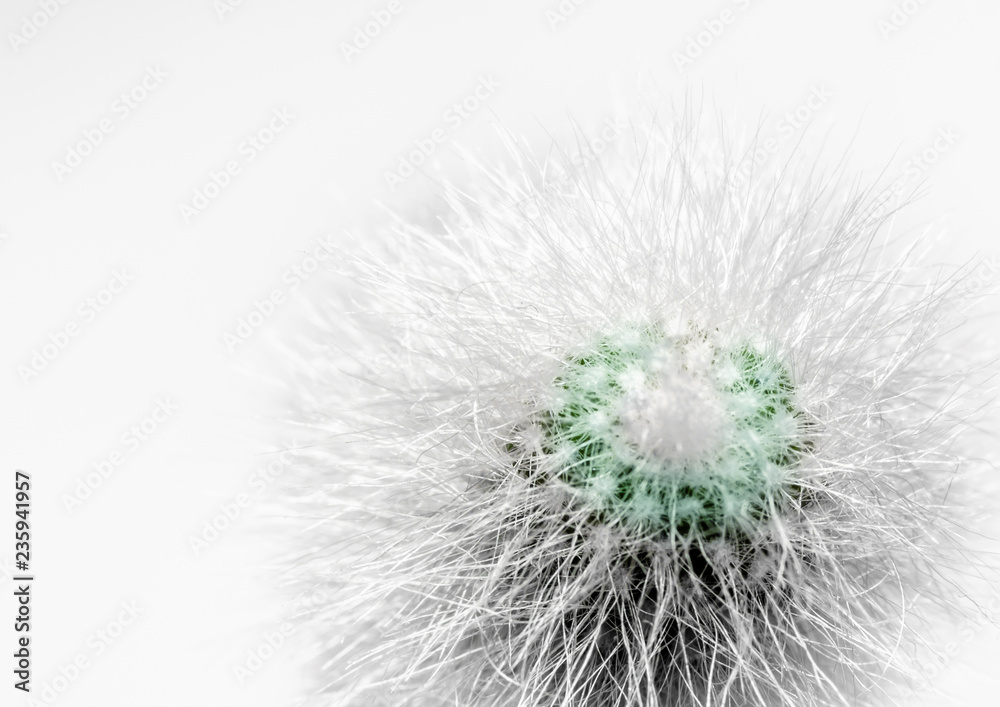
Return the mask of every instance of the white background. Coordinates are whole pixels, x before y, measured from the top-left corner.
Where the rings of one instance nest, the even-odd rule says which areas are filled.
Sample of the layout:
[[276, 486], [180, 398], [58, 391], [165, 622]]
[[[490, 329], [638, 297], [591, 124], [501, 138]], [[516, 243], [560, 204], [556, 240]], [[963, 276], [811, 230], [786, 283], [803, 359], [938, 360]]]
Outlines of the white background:
[[[711, 3], [591, 0], [564, 3], [540, 1], [400, 0], [390, 23], [359, 52], [345, 56], [344, 44], [390, 3], [289, 0], [74, 0], [68, 3], [2, 0], [0, 16], [0, 391], [0, 625], [0, 704], [26, 704], [12, 688], [13, 469], [26, 469], [33, 477], [33, 674], [35, 689], [58, 683], [58, 705], [292, 705], [304, 681], [289, 643], [242, 683], [233, 672], [282, 623], [286, 610], [273, 589], [268, 542], [247, 532], [250, 510], [199, 554], [190, 543], [291, 436], [283, 411], [295, 392], [282, 390], [283, 363], [272, 347], [321, 288], [292, 289], [283, 278], [318, 238], [336, 243], [381, 218], [378, 203], [405, 210], [433, 191], [434, 178], [419, 174], [390, 190], [384, 174], [437, 127], [449, 132], [432, 157], [448, 171], [461, 162], [456, 146], [496, 154], [499, 124], [539, 146], [574, 120], [586, 129], [637, 109], [639, 94], [651, 91], [676, 104], [694, 95], [749, 131], [770, 134], [817, 89], [831, 95], [798, 138], [837, 159], [851, 146], [852, 165], [870, 177], [904, 175], [908, 160], [931, 147], [940, 129], [957, 136], [907, 188], [928, 187], [906, 223], [936, 225], [950, 263], [997, 250], [1000, 5], [990, 0], [910, 0], [906, 13], [889, 0], [718, 0]], [[990, 675], [1000, 655], [997, 628], [988, 627], [959, 649], [937, 682], [969, 705], [996, 704]], [[231, 353], [223, 337], [276, 287], [286, 296], [267, 321]], [[178, 207], [234, 158], [242, 170], [203, 211], [186, 222]], [[95, 465], [118, 450], [123, 463], [72, 511], [64, 502]], [[473, 91], [483, 76], [501, 84], [496, 91], [453, 131], [444, 113]], [[281, 109], [295, 117], [252, 161], [239, 145]], [[121, 438], [166, 398], [177, 408], [135, 451]], [[37, 375], [22, 376], [34, 353], [75, 321], [81, 330]], [[91, 321], [79, 311], [122, 268], [134, 279]], [[104, 119], [114, 126], [68, 175], [54, 167]], [[106, 649], [98, 652], [95, 632], [116, 622], [124, 601], [143, 611]], [[166, 75], [126, 117], [117, 98], [140, 85], [150, 66]], [[80, 653], [90, 664], [72, 680], [52, 682]], [[690, 49], [724, 12], [730, 21]], [[687, 50], [698, 57], [682, 68], [674, 56]]]

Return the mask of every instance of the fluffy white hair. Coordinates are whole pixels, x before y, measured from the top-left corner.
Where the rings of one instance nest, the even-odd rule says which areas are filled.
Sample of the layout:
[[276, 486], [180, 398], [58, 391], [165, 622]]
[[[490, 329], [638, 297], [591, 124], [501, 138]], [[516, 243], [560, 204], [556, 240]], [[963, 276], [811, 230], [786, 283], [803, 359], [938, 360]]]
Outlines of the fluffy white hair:
[[[956, 611], [979, 562], [964, 552], [953, 509], [969, 517], [960, 488], [982, 483], [968, 443], [982, 398], [975, 352], [962, 348], [959, 272], [922, 267], [884, 234], [893, 213], [879, 191], [852, 186], [801, 161], [784, 163], [772, 174], [743, 176], [733, 147], [705, 138], [695, 120], [682, 118], [673, 126], [634, 127], [603, 154], [555, 151], [537, 161], [512, 141], [504, 168], [477, 167], [474, 179], [443, 187], [437, 218], [395, 222], [344, 252], [342, 273], [350, 287], [331, 287], [326, 300], [314, 302], [307, 332], [295, 345], [297, 420], [314, 440], [299, 449], [299, 494], [288, 501], [299, 524], [296, 587], [333, 589], [333, 600], [302, 617], [318, 672], [316, 704], [609, 707], [786, 705], [790, 707], [907, 702], [907, 685], [942, 613]], [[553, 421], [573, 366], [593, 354], [622, 327], [660, 332], [665, 341], [721, 340], [668, 369], [668, 382], [622, 394], [610, 435], [637, 454], [691, 474], [688, 463], [728, 435], [715, 392], [702, 378], [721, 352], [752, 342], [787, 373], [787, 453], [780, 458], [781, 481], [760, 498], [756, 512], [734, 511], [715, 524], [680, 523], [674, 511], [619, 509], [613, 491], [595, 499], [594, 478], [572, 481], [568, 468], [589, 462], [581, 440]]]

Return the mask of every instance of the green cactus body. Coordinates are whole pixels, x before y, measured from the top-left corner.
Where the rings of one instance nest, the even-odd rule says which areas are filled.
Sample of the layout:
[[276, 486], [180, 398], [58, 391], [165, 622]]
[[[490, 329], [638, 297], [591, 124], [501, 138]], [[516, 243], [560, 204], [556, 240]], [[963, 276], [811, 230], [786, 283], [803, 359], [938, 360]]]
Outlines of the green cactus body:
[[731, 342], [692, 327], [683, 335], [667, 335], [657, 326], [625, 329], [603, 338], [585, 352], [568, 357], [554, 384], [555, 396], [540, 416], [543, 455], [553, 462], [547, 467], [605, 522], [618, 521], [677, 536], [707, 538], [723, 534], [750, 533], [797, 494], [793, 467], [808, 444], [789, 369], [773, 353], [746, 340]]

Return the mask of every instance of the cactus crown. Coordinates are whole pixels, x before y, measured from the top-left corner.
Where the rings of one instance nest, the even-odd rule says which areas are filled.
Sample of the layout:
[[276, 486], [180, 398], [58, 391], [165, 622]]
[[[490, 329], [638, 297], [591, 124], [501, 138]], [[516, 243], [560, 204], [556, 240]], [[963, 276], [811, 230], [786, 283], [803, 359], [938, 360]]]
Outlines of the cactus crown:
[[804, 449], [808, 448], [803, 414], [795, 405], [795, 391], [789, 370], [771, 350], [746, 340], [726, 341], [720, 334], [688, 325], [683, 332], [667, 335], [661, 326], [624, 328], [567, 357], [553, 385], [553, 394], [535, 421], [538, 455], [549, 463], [534, 468], [545, 468], [595, 512], [594, 518], [602, 522], [619, 521], [676, 536], [708, 538], [736, 532], [750, 534], [798, 493], [793, 471]]

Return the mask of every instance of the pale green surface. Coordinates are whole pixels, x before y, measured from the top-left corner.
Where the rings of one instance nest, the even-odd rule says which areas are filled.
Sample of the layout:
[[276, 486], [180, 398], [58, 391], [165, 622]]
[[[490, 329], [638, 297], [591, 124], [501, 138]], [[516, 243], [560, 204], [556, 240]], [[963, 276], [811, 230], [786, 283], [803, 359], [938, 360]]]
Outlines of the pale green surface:
[[[794, 391], [788, 370], [778, 359], [747, 342], [721, 344], [702, 334], [668, 337], [655, 327], [627, 329], [598, 341], [589, 352], [573, 355], [556, 381], [556, 401], [544, 415], [545, 451], [561, 459], [558, 478], [583, 492], [582, 497], [605, 519], [620, 518], [629, 523], [684, 535], [714, 536], [723, 531], [749, 531], [762, 522], [793, 493], [793, 469], [804, 445], [803, 420], [793, 403]], [[674, 365], [673, 380], [688, 375], [715, 394], [721, 406], [722, 425], [705, 411], [705, 403], [678, 414], [677, 423], [693, 424], [688, 431], [699, 453], [694, 455], [671, 451], [650, 452], [653, 443], [633, 444], [623, 432], [622, 405], [629, 405], [627, 388], [656, 386], [656, 370]], [[704, 446], [700, 424], [714, 429], [715, 442]], [[669, 405], [678, 388], [653, 392]], [[669, 436], [670, 430], [652, 429], [654, 438]], [[703, 365], [705, 370], [689, 370], [696, 365]], [[649, 396], [641, 402], [650, 406]]]

